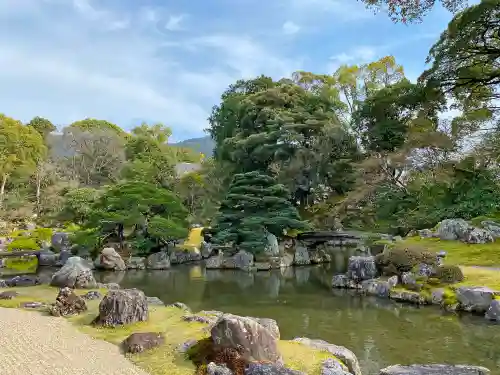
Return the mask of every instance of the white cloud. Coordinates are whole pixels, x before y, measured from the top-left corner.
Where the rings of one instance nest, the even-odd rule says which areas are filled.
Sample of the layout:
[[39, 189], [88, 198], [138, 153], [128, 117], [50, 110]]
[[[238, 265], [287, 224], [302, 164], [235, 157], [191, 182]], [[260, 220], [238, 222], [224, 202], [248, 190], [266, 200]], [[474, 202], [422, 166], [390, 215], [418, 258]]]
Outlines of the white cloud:
[[184, 21], [186, 17], [186, 15], [182, 14], [181, 15], [171, 16], [169, 18], [165, 26], [166, 29], [170, 31], [177, 31], [182, 29], [182, 24], [181, 26], [182, 21]]
[[[308, 19], [313, 22], [317, 22], [319, 16], [329, 17], [336, 22], [346, 22], [365, 19], [374, 17], [373, 12], [368, 11], [361, 2], [350, 0], [280, 0], [284, 7], [290, 11], [291, 13], [304, 19]], [[331, 18], [333, 14], [336, 18]]]
[[360, 64], [372, 61], [377, 57], [377, 50], [375, 47], [367, 46], [359, 46], [347, 52], [343, 52], [339, 54], [332, 56], [328, 65], [328, 71], [333, 72], [342, 65], [347, 64]]
[[[37, 115], [47, 117], [60, 126], [80, 117], [93, 117], [107, 119], [123, 126], [132, 126], [131, 121], [138, 118], [164, 122], [172, 127], [178, 138], [200, 135], [212, 106], [226, 87], [240, 77], [249, 77], [264, 73], [275, 75], [289, 74], [295, 66], [293, 62], [279, 57], [275, 52], [256, 42], [252, 37], [221, 33], [216, 34], [202, 33], [200, 37], [170, 39], [169, 34], [160, 32], [159, 24], [168, 29], [179, 29], [184, 16], [165, 17], [165, 10], [157, 8], [125, 9], [103, 8], [100, 2], [87, 0], [20, 0], [13, 3], [14, 8], [0, 5], [0, 98], [3, 112], [25, 121]], [[13, 15], [23, 23], [7, 23]]]
[[296, 33], [300, 31], [300, 26], [291, 21], [287, 21], [283, 24], [282, 28], [284, 33], [288, 35], [296, 34]]

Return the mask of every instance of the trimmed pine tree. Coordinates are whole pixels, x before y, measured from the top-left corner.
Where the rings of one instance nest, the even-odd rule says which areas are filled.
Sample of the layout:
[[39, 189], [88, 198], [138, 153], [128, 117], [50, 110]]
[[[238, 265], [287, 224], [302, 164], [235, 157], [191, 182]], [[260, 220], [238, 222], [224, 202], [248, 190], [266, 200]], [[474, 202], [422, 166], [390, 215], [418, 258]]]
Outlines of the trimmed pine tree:
[[214, 243], [225, 244], [232, 243], [241, 249], [254, 254], [263, 252], [267, 244], [267, 231], [279, 238], [289, 230], [304, 230], [308, 228], [307, 224], [301, 220], [297, 210], [290, 201], [290, 194], [284, 185], [279, 184], [271, 177], [256, 171], [235, 175], [225, 198], [221, 204], [216, 222], [213, 228], [214, 235], [213, 239]]

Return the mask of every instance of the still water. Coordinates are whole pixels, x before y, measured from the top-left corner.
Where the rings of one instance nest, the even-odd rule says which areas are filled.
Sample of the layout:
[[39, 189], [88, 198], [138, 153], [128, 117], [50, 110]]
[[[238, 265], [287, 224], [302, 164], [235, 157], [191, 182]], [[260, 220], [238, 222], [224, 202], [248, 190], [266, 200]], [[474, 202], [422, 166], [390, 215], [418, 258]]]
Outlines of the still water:
[[217, 310], [242, 315], [273, 318], [278, 322], [283, 340], [298, 337], [318, 338], [351, 349], [357, 356], [365, 375], [378, 374], [379, 369], [391, 364], [434, 363], [467, 364], [480, 365], [490, 368], [492, 375], [500, 375], [500, 326], [486, 322], [481, 317], [445, 315], [438, 307], [417, 308], [382, 299], [356, 296], [348, 291], [332, 291], [329, 287], [330, 278], [336, 271], [329, 266], [291, 268], [284, 271], [261, 272], [253, 274], [238, 271], [205, 270], [201, 265], [184, 265], [165, 271], [131, 271], [120, 273], [102, 273], [97, 275], [101, 282], [118, 282], [124, 288], [138, 287], [148, 295], [158, 297], [166, 303], [178, 301], [186, 303], [193, 311], [206, 310]]

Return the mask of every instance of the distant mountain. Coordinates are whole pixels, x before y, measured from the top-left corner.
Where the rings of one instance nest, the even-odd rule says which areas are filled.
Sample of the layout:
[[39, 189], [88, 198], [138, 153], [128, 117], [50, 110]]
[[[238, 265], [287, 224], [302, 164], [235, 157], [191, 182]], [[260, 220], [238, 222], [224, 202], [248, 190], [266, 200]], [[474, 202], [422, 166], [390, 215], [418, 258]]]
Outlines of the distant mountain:
[[182, 141], [174, 144], [180, 147], [189, 148], [202, 153], [208, 157], [212, 156], [215, 145], [214, 141], [212, 140], [210, 136], [204, 136], [206, 137], [193, 138]]

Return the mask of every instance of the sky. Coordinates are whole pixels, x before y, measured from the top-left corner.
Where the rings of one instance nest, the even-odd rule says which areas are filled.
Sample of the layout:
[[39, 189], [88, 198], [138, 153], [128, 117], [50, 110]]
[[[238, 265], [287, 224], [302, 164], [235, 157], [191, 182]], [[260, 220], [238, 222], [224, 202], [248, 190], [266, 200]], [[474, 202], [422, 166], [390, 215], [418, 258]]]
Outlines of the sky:
[[149, 123], [162, 122], [172, 128], [174, 141], [203, 136], [212, 106], [220, 103], [220, 96], [227, 86], [239, 79], [265, 74], [277, 79], [290, 76], [294, 71], [303, 70], [319, 73], [332, 73], [341, 64], [359, 64], [372, 61], [387, 55], [393, 55], [398, 63], [404, 66], [407, 77], [414, 80], [423, 71], [428, 50], [446, 27], [452, 15], [438, 7], [421, 23], [407, 26], [392, 23], [386, 14], [375, 14], [355, 0], [100, 0], [0, 0], [0, 112], [25, 122], [38, 115], [47, 118], [60, 128], [76, 120], [88, 117], [108, 120], [128, 130], [144, 121]]

